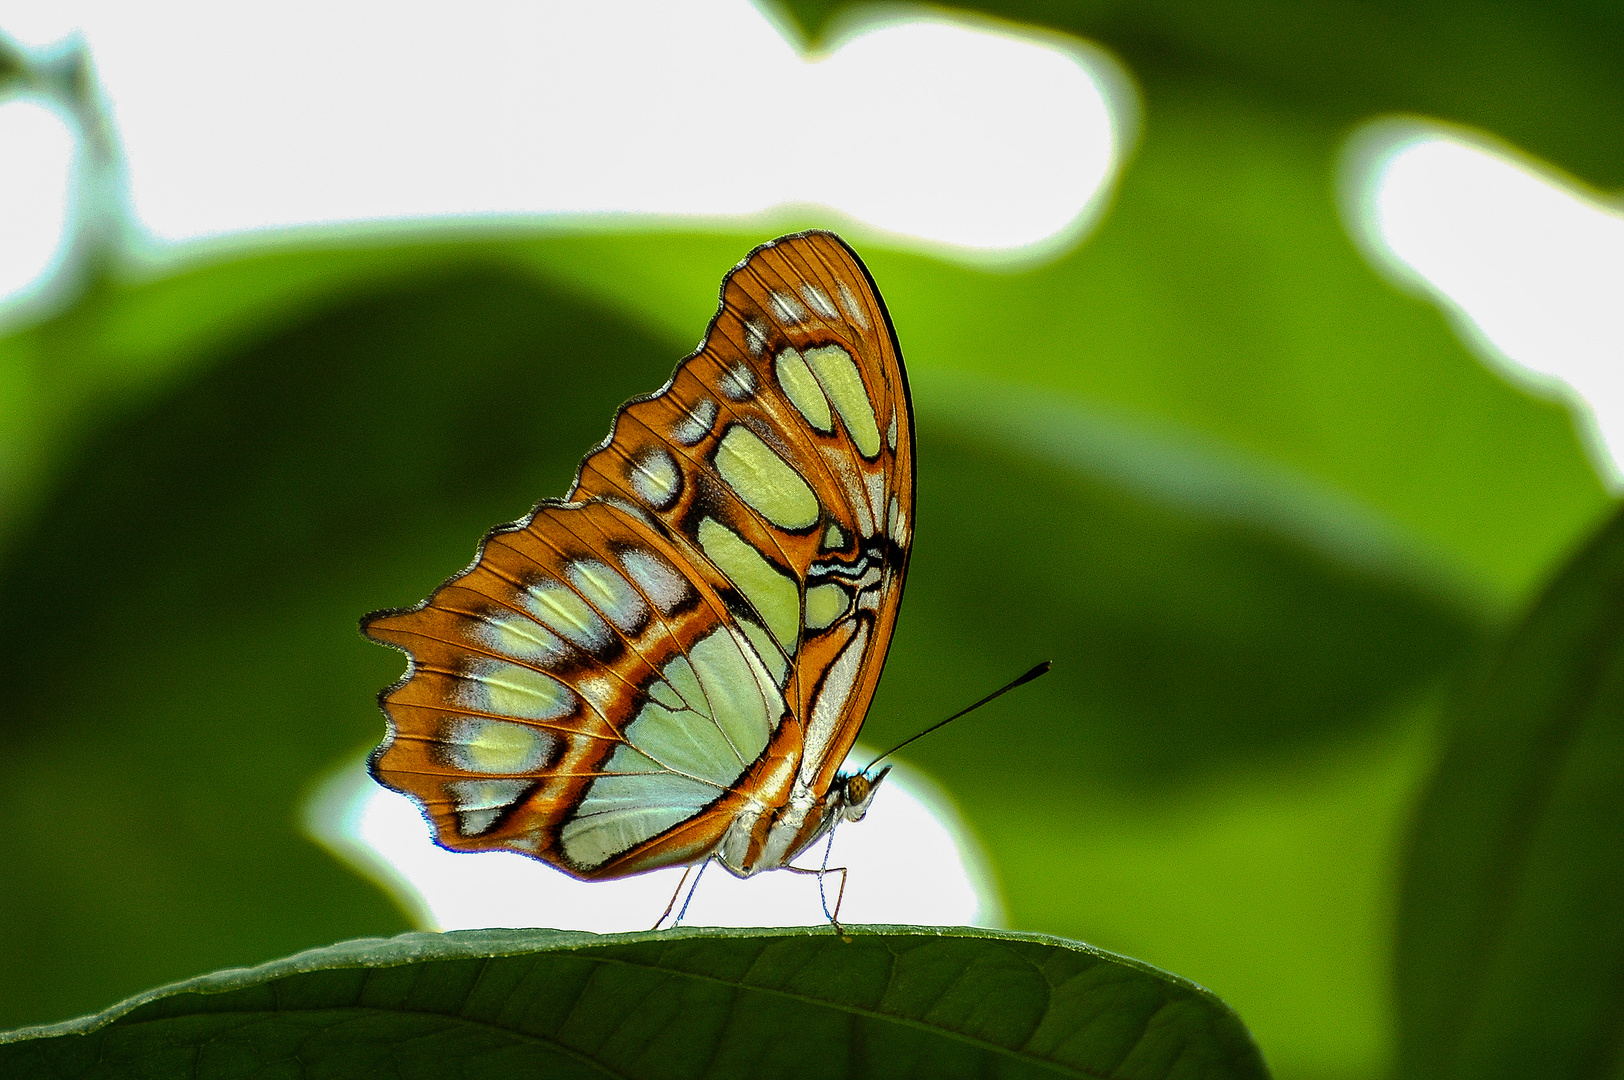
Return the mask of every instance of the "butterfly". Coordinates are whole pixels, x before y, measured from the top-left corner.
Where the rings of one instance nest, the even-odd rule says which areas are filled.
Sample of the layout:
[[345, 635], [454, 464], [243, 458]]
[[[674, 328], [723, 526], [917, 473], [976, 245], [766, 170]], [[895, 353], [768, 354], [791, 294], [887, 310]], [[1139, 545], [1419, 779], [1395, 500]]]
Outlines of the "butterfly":
[[716, 860], [740, 878], [784, 866], [840, 822], [861, 820], [885, 775], [839, 773], [867, 713], [892, 638], [909, 559], [914, 511], [914, 426], [906, 373], [891, 318], [864, 263], [836, 234], [810, 230], [758, 246], [722, 280], [720, 306], [701, 343], [660, 390], [622, 405], [606, 440], [585, 457], [566, 498], [542, 500], [527, 517], [488, 532], [473, 563], [412, 608], [376, 612], [362, 621], [363, 633], [408, 654], [407, 675], [380, 695], [389, 730], [369, 761], [376, 780], [419, 801], [443, 848], [520, 851], [585, 881]]

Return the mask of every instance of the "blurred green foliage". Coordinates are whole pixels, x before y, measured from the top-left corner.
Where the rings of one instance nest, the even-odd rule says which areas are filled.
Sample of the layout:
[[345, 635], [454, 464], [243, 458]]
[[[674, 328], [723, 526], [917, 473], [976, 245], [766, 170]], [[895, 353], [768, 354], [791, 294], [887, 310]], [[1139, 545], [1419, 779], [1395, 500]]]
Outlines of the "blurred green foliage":
[[[1147, 959], [1215, 989], [1247, 1020], [1282, 1078], [1376, 1077], [1396, 1053], [1389, 981], [1406, 822], [1436, 756], [1446, 689], [1609, 505], [1561, 407], [1511, 388], [1467, 353], [1433, 307], [1396, 291], [1359, 257], [1337, 215], [1335, 156], [1352, 124], [1397, 109], [1480, 126], [1597, 184], [1618, 183], [1624, 147], [1624, 31], [1613, 7], [1463, 1], [1414, 9], [1385, 4], [982, 4], [976, 10], [1083, 35], [1118, 55], [1144, 94], [1141, 137], [1101, 226], [1063, 258], [1019, 273], [969, 269], [894, 249], [847, 228], [890, 304], [914, 382], [920, 468], [917, 546], [901, 624], [865, 739], [898, 740], [1045, 656], [1055, 674], [906, 753], [953, 794], [990, 854], [1015, 928], [1064, 934]], [[719, 277], [755, 243], [812, 219], [723, 232], [561, 231], [499, 239], [404, 239], [397, 233], [217, 258], [153, 281], [97, 284], [55, 319], [0, 339], [0, 628], [12, 767], [0, 809], [13, 824], [0, 866], [0, 1026], [59, 1019], [160, 982], [354, 936], [404, 930], [404, 916], [297, 833], [297, 804], [312, 779], [380, 734], [373, 694], [399, 674], [399, 659], [354, 634], [361, 612], [414, 601], [468, 560], [482, 531], [561, 491], [621, 400], [659, 385], [713, 313]], [[789, 4], [814, 37], [832, 6]], [[1450, 994], [1407, 979], [1405, 995]]]
[[1405, 1075], [1466, 1078], [1615, 1075], [1621, 1061], [1618, 1022], [1624, 954], [1624, 692], [1624, 516], [1618, 516], [1574, 559], [1452, 707], [1453, 736], [1416, 822], [1396, 953], [1399, 1001], [1405, 1021], [1401, 1063]]

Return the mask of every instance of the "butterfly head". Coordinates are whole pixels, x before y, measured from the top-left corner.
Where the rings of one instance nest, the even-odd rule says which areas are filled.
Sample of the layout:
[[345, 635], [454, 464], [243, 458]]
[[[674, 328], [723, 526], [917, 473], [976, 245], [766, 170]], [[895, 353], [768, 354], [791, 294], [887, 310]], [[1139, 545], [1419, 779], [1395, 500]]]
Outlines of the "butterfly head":
[[890, 771], [888, 766], [870, 779], [864, 772], [842, 777], [839, 783], [840, 796], [836, 805], [841, 817], [849, 821], [860, 821], [866, 814], [879, 784], [883, 781]]

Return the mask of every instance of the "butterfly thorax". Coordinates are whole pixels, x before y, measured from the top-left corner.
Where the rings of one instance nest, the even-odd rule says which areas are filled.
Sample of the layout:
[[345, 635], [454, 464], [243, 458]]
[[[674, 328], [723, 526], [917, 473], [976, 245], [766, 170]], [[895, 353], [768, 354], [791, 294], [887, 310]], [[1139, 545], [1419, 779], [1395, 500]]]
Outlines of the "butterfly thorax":
[[787, 802], [779, 807], [744, 813], [736, 817], [714, 855], [734, 875], [747, 878], [761, 871], [783, 867], [830, 831], [840, 820], [859, 822], [866, 814], [879, 784], [890, 771], [888, 767], [871, 780], [863, 774], [840, 775], [821, 798], [797, 781]]

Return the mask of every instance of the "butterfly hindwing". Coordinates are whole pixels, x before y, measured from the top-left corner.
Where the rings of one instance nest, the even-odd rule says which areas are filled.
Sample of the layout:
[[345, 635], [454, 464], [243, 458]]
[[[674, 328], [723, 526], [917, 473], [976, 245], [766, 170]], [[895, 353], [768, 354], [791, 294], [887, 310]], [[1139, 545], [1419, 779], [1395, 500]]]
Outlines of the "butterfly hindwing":
[[568, 499], [543, 501], [529, 518], [489, 534], [475, 563], [415, 608], [370, 616], [363, 630], [411, 655], [409, 675], [382, 696], [391, 735], [373, 756], [374, 775], [422, 802], [447, 848], [519, 850], [581, 877], [610, 877], [705, 858], [744, 808], [781, 805], [793, 788], [827, 792], [867, 710], [893, 629], [909, 549], [913, 506], [912, 419], [901, 361], [887, 313], [859, 260], [832, 234], [807, 232], [759, 248], [724, 279], [721, 306], [699, 350], [679, 366], [665, 389], [622, 407], [607, 442], [586, 457]]

